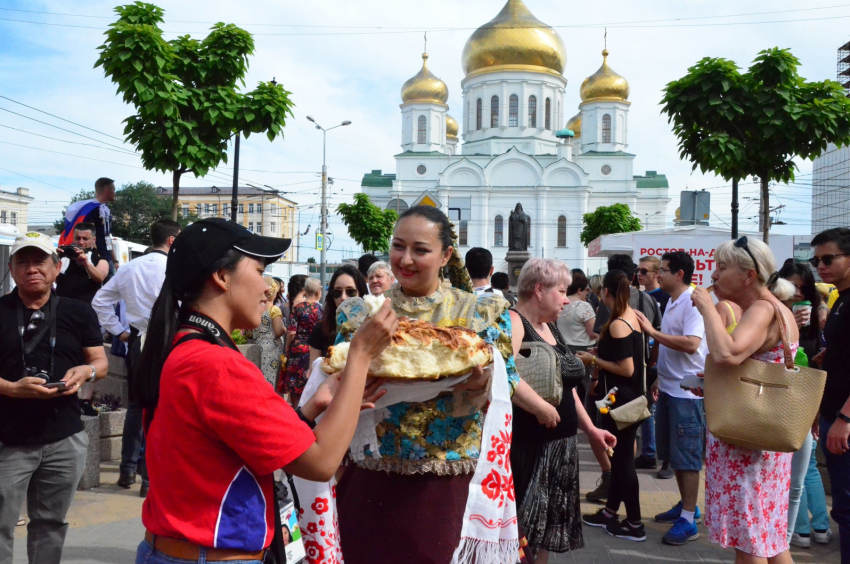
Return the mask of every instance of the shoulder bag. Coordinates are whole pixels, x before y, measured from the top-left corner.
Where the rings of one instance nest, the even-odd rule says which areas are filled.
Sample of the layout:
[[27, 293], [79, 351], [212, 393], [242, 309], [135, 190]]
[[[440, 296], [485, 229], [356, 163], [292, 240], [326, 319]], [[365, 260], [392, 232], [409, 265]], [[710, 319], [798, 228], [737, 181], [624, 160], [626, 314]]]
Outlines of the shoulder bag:
[[543, 399], [554, 406], [559, 406], [563, 395], [563, 384], [559, 360], [552, 346], [547, 343], [539, 342], [523, 342], [515, 361], [517, 371], [522, 378]]
[[[609, 411], [609, 414], [617, 426], [618, 430], [621, 430], [651, 417], [647, 395], [646, 380], [646, 354], [644, 349], [644, 358], [642, 364], [642, 392], [640, 396], [625, 404]], [[624, 322], [631, 327], [629, 323], [623, 319], [619, 318]], [[608, 389], [606, 376], [606, 390]]]
[[[563, 394], [563, 384], [560, 363], [553, 347], [547, 343], [535, 341], [522, 342], [519, 352], [515, 357], [516, 369], [522, 379], [544, 400], [556, 407], [560, 405]], [[523, 315], [515, 309], [511, 308], [522, 320], [524, 329], [527, 333], [533, 329]]]
[[709, 431], [717, 438], [727, 443], [748, 449], [781, 452], [795, 452], [800, 449], [818, 411], [825, 386], [826, 372], [814, 368], [795, 366], [789, 347], [787, 325], [779, 307], [773, 303], [780, 330], [785, 363], [771, 363], [748, 358], [735, 367], [721, 367], [715, 364], [710, 355], [706, 358], [704, 383], [706, 420]]

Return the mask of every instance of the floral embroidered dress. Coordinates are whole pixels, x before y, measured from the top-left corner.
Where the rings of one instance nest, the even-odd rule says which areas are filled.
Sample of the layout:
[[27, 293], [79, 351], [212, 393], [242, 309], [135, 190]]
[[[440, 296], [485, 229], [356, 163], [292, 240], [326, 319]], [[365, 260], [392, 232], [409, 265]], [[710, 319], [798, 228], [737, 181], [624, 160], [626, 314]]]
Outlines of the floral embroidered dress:
[[322, 320], [322, 308], [320, 304], [315, 302], [303, 302], [293, 308], [287, 330], [289, 332], [295, 332], [295, 336], [286, 352], [287, 358], [286, 370], [282, 376], [278, 392], [301, 394], [306, 384], [309, 367], [310, 350], [307, 341], [314, 328]]
[[[709, 539], [725, 548], [734, 548], [758, 557], [774, 557], [789, 548], [786, 540], [792, 453], [786, 453], [750, 450], [725, 443], [708, 433], [706, 464], [706, 512], [705, 523], [709, 530]], [[779, 344], [771, 350], [753, 355], [754, 360], [773, 363], [784, 363], [783, 346]], [[797, 342], [791, 345], [791, 355], [796, 354]]]
[[[377, 425], [376, 431], [381, 444], [380, 451], [381, 458], [373, 458], [367, 449], [365, 461], [356, 462], [361, 467], [403, 474], [434, 473], [440, 475], [453, 475], [473, 473], [477, 462], [481, 442], [482, 406], [461, 403], [463, 393], [445, 393], [432, 400], [419, 403], [400, 403], [388, 407], [389, 415]], [[503, 298], [494, 294], [475, 295], [455, 289], [446, 281], [435, 293], [425, 297], [412, 298], [404, 295], [397, 283], [386, 294], [392, 301], [393, 308], [399, 316], [428, 321], [442, 327], [461, 326], [472, 329], [487, 342], [497, 348], [505, 358], [510, 387], [513, 394], [519, 381], [512, 353], [508, 304]], [[341, 307], [338, 317], [338, 342], [351, 337], [346, 328], [345, 307]]]
[[275, 318], [281, 317], [281, 311], [277, 306], [273, 306], [264, 312], [261, 318], [261, 324], [254, 332], [255, 343], [261, 346], [261, 370], [265, 378], [273, 387], [276, 386], [280, 370], [280, 356], [281, 344], [274, 331], [273, 322]]

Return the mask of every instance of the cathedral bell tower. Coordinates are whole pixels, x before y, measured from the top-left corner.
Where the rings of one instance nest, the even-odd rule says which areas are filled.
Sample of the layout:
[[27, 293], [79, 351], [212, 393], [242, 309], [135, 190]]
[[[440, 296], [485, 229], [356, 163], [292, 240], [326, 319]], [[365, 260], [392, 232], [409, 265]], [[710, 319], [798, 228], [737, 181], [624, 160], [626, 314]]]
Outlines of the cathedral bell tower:
[[402, 103], [400, 107], [402, 112], [402, 148], [404, 152], [447, 152], [447, 111], [448, 89], [445, 83], [430, 72], [427, 65], [428, 53], [422, 53], [423, 62], [421, 71], [405, 82], [401, 90]]

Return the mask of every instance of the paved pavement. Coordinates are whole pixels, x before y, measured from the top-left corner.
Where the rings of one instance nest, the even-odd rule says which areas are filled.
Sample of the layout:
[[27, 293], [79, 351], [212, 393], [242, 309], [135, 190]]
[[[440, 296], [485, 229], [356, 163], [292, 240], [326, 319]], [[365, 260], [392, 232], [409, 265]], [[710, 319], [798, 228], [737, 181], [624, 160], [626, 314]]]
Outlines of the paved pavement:
[[[140, 518], [142, 501], [138, 496], [138, 484], [128, 491], [114, 485], [118, 477], [117, 463], [104, 463], [101, 467], [101, 487], [77, 493], [68, 516], [70, 526], [64, 550], [63, 564], [133, 564], [135, 552], [144, 531]], [[668, 546], [661, 543], [661, 538], [669, 526], [652, 523], [652, 516], [668, 509], [679, 500], [675, 480], [656, 480], [654, 471], [639, 471], [642, 507], [648, 540], [642, 544], [610, 537], [600, 528], [584, 527], [586, 545], [584, 549], [551, 558], [552, 563], [612, 564], [681, 563], [734, 563], [734, 551], [723, 549], [709, 542], [707, 530], [700, 524], [700, 539], [681, 547]], [[810, 549], [792, 548], [792, 556], [797, 564], [836, 564], [840, 562], [838, 549], [837, 528], [833, 523], [833, 530], [836, 534], [829, 545], [815, 545]], [[580, 441], [580, 483], [582, 494], [593, 489], [599, 476], [599, 469], [588, 446]], [[16, 531], [14, 564], [26, 564], [26, 529], [22, 527]], [[601, 506], [583, 502], [582, 511], [587, 513], [595, 511]], [[700, 507], [704, 506], [701, 488]]]

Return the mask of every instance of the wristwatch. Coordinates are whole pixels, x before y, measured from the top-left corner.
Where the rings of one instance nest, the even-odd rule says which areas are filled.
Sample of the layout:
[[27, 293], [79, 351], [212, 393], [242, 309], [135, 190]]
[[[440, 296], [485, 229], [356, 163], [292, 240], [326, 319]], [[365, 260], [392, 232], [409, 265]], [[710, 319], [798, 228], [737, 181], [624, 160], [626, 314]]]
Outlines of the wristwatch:
[[91, 383], [95, 381], [97, 373], [97, 369], [92, 365], [90, 365], [90, 367], [92, 371], [91, 375], [87, 381], [89, 383]]
[[840, 410], [836, 413], [836, 417], [841, 419], [842, 420], [847, 423], [850, 423], [850, 416], [843, 414]]

